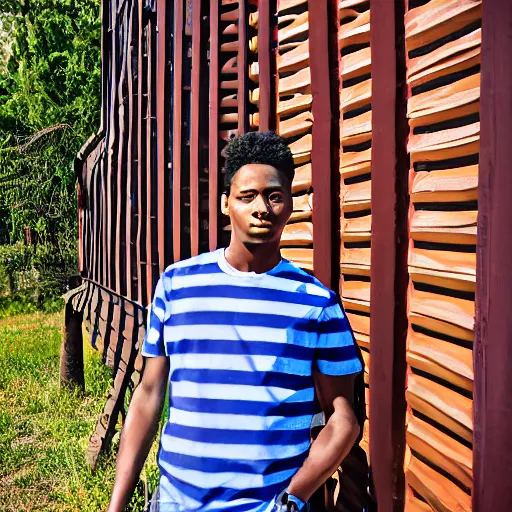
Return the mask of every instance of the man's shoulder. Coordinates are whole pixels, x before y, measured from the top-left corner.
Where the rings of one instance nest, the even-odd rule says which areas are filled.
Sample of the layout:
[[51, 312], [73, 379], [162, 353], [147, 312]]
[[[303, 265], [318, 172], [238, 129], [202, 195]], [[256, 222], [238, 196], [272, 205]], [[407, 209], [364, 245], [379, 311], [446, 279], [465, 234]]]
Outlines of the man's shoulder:
[[206, 267], [214, 265], [217, 265], [219, 254], [219, 250], [203, 253], [193, 257], [176, 262], [168, 266], [163, 273], [164, 277], [169, 278], [175, 275], [187, 273], [194, 270], [198, 270], [202, 267]]
[[284, 279], [288, 279], [300, 283], [296, 290], [299, 293], [311, 294], [323, 297], [326, 299], [326, 305], [337, 301], [337, 297], [334, 291], [333, 291], [320, 282], [317, 278], [292, 262], [288, 260], [284, 259], [283, 262], [275, 276]]

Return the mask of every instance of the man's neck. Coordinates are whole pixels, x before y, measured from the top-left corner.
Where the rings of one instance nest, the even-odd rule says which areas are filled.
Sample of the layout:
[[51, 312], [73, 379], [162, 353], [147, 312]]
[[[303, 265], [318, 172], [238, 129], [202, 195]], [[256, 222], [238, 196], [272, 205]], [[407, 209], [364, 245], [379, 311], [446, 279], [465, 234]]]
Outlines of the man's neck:
[[248, 246], [236, 240], [232, 239], [228, 247], [225, 252], [225, 256], [228, 263], [237, 270], [243, 272], [248, 272], [265, 273], [278, 265], [281, 260], [281, 256], [279, 246], [279, 241], [274, 243]]

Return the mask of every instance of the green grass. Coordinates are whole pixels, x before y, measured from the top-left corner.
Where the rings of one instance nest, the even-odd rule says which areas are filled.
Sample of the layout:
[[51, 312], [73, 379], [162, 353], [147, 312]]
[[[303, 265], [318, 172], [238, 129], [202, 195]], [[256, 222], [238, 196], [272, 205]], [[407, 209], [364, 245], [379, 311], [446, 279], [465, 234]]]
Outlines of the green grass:
[[[87, 443], [106, 400], [106, 394], [111, 384], [111, 370], [103, 365], [99, 354], [86, 343], [84, 352], [86, 389], [85, 394], [60, 389], [58, 380], [62, 317], [60, 313], [47, 314], [32, 313], [0, 318], [0, 510], [5, 511], [76, 511], [93, 512], [106, 510], [114, 478], [115, 454], [107, 454], [101, 457], [95, 471], [91, 472], [85, 458]], [[156, 442], [143, 473], [130, 508], [134, 511], [143, 510], [145, 485], [151, 490], [155, 487], [159, 474], [155, 462]]]

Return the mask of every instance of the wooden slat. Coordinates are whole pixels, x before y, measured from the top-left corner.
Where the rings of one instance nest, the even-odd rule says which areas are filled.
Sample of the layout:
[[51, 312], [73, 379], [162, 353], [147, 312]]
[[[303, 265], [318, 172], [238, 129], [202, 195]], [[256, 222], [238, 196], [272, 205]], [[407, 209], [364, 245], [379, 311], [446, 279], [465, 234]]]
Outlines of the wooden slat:
[[480, 47], [477, 47], [462, 54], [458, 54], [445, 60], [439, 64], [416, 74], [410, 77], [409, 82], [410, 87], [414, 87], [442, 77], [447, 75], [456, 73], [474, 68], [480, 64]]
[[306, 191], [310, 189], [312, 185], [312, 168], [310, 163], [308, 163], [295, 169], [295, 175], [292, 184], [292, 193], [294, 194], [300, 192]]
[[476, 244], [477, 220], [478, 211], [458, 211], [454, 212], [448, 211], [415, 211], [410, 221], [410, 235], [413, 240], [418, 241], [452, 244]]
[[410, 10], [405, 17], [406, 39], [406, 45], [408, 51], [427, 45], [476, 21], [481, 18], [481, 2], [477, 0], [432, 0], [425, 5]]
[[449, 342], [434, 338], [414, 331], [409, 329], [407, 344], [407, 360], [410, 366], [428, 373], [469, 391], [473, 390], [473, 374], [472, 351], [468, 349]]
[[361, 182], [344, 186], [342, 193], [341, 201], [344, 212], [351, 212], [363, 210], [369, 210], [371, 207], [371, 180]]
[[407, 76], [408, 80], [431, 66], [439, 64], [441, 62], [462, 52], [470, 50], [480, 46], [481, 40], [481, 29], [479, 28], [474, 31], [451, 42], [446, 43], [437, 49], [422, 56], [409, 60], [407, 72]]
[[360, 14], [352, 21], [343, 25], [338, 36], [340, 49], [353, 45], [365, 44], [370, 42], [370, 10], [368, 9]]
[[302, 249], [300, 248], [282, 248], [281, 253], [283, 258], [290, 260], [302, 268], [309, 270], [313, 270], [313, 249], [307, 248]]
[[473, 103], [479, 100], [480, 94], [480, 73], [462, 79], [445, 86], [413, 96], [409, 100], [407, 114], [409, 118], [416, 118], [438, 113], [448, 110]]
[[414, 180], [412, 185], [411, 196], [412, 201], [416, 203], [425, 202], [458, 202], [475, 201], [477, 198], [478, 174], [478, 165], [456, 168], [429, 172], [419, 172], [414, 176]]
[[278, 87], [278, 91], [280, 95], [291, 95], [292, 93], [303, 92], [307, 87], [311, 85], [311, 74], [310, 67], [306, 67], [287, 77], [279, 80]]
[[308, 31], [309, 27], [308, 19], [310, 14], [307, 10], [299, 14], [293, 14], [282, 16], [278, 16], [278, 26], [285, 24], [287, 25], [283, 28], [279, 28], [277, 37], [279, 46], [284, 42]]
[[440, 384], [415, 374], [410, 374], [408, 378], [406, 394], [408, 404], [414, 409], [440, 424], [467, 441], [472, 442], [473, 421], [472, 410], [472, 400]]
[[307, 94], [295, 93], [291, 99], [284, 100], [278, 102], [277, 114], [282, 116], [287, 115], [304, 110], [304, 109], [309, 108], [312, 102], [312, 94]]
[[354, 248], [348, 249], [342, 246], [341, 255], [341, 260], [340, 264], [342, 273], [353, 275], [368, 276], [370, 275], [371, 248]]
[[341, 60], [341, 72], [343, 80], [346, 80], [369, 73], [371, 69], [371, 51], [370, 47], [367, 47], [344, 56]]
[[407, 483], [429, 503], [433, 510], [447, 512], [453, 511], [466, 512], [471, 512], [471, 497], [465, 493], [456, 485], [413, 456], [411, 456], [407, 469], [406, 474]]
[[287, 224], [284, 229], [281, 239], [281, 246], [310, 246], [313, 242], [313, 224], [310, 222], [299, 222], [297, 223]]
[[414, 324], [433, 331], [464, 340], [473, 341], [474, 311], [474, 302], [470, 300], [466, 300], [423, 291], [415, 290], [413, 287], [410, 295], [409, 314], [409, 319]]
[[342, 233], [343, 240], [349, 242], [357, 242], [370, 241], [371, 237], [371, 227], [372, 215], [365, 215], [361, 217], [349, 218], [345, 217], [343, 220]]
[[279, 123], [279, 134], [284, 137], [292, 137], [304, 134], [308, 132], [311, 128], [313, 124], [313, 114], [309, 111], [305, 111], [293, 117], [291, 117]]
[[472, 482], [472, 454], [470, 449], [427, 423], [411, 415], [407, 425], [407, 442], [412, 449], [426, 459], [431, 463], [444, 470], [458, 480], [461, 484], [470, 490]]
[[344, 113], [364, 106], [371, 102], [372, 94], [372, 80], [369, 79], [349, 87], [343, 88], [340, 94], [340, 105]]

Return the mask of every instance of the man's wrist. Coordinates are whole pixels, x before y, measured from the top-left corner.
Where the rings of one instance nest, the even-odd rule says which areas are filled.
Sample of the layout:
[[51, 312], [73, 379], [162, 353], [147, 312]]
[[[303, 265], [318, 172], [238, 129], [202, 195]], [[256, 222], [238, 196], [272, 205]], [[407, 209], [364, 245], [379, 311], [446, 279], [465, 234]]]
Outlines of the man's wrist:
[[309, 510], [309, 505], [298, 497], [292, 494], [287, 491], [282, 491], [276, 499], [276, 507], [272, 510], [275, 512], [305, 512]]
[[299, 512], [305, 510], [306, 510], [306, 503], [296, 496], [288, 492], [287, 495], [287, 499], [288, 503], [294, 503], [297, 505], [297, 509]]

